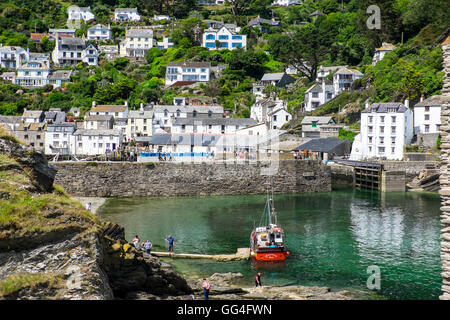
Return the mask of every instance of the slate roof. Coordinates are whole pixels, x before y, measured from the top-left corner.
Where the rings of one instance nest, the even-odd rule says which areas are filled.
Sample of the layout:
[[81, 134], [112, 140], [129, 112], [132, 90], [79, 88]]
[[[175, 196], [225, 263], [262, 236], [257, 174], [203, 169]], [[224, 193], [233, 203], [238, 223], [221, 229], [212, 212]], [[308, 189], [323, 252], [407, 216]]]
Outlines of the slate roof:
[[371, 105], [365, 110], [361, 112], [364, 113], [386, 113], [391, 109], [395, 109], [396, 114], [397, 113], [403, 113], [407, 111], [408, 110], [404, 104], [400, 103], [375, 103]]
[[308, 124], [312, 124], [313, 121], [316, 121], [318, 125], [325, 124], [329, 124], [331, 120], [332, 122], [332, 117], [326, 116], [322, 117], [318, 116], [305, 116], [301, 123], [303, 125]]
[[[442, 106], [442, 104], [446, 101], [444, 96], [442, 95], [435, 95], [426, 99], [421, 102], [418, 103], [414, 106], [420, 106], [418, 107], [427, 106]], [[449, 99], [448, 97], [447, 100]]]
[[111, 115], [90, 115], [85, 117], [85, 121], [111, 121], [114, 117]]
[[120, 130], [113, 129], [93, 130], [79, 129], [73, 134], [77, 135], [94, 136], [100, 136], [116, 135], [120, 135]]
[[97, 105], [97, 106], [92, 108], [90, 111], [91, 112], [123, 112], [126, 110], [126, 106], [124, 105]]
[[139, 140], [136, 137], [136, 141], [146, 141], [150, 144], [155, 145], [192, 145], [211, 146], [215, 145], [221, 136], [222, 135], [204, 134], [155, 134], [151, 137], [143, 137]]
[[152, 38], [153, 36], [153, 30], [149, 29], [128, 29], [126, 33], [126, 37], [143, 37]]
[[257, 122], [256, 120], [249, 118], [195, 118], [191, 117], [189, 118], [177, 118], [174, 125], [194, 125], [198, 124], [207, 125], [238, 125], [242, 126], [243, 125], [247, 126], [256, 124]]
[[326, 138], [314, 139], [313, 139], [293, 149], [292, 151], [309, 150], [315, 152], [322, 152], [329, 153], [342, 144], [347, 143], [346, 140], [344, 140], [337, 138], [331, 137]]
[[261, 80], [262, 81], [279, 81], [283, 77], [284, 73], [267, 73], [265, 74], [264, 74]]
[[148, 111], [132, 110], [131, 110], [128, 115], [128, 118], [137, 119], [149, 119], [153, 117], [153, 112], [152, 110]]
[[58, 124], [51, 124], [47, 125], [47, 132], [74, 132], [76, 129], [76, 125], [73, 123], [62, 123]]
[[168, 65], [168, 67], [202, 67], [209, 68], [211, 67], [211, 63], [209, 62], [203, 62], [187, 61], [183, 61], [181, 62], [170, 62]]
[[248, 23], [248, 26], [256, 26], [261, 24], [262, 23], [266, 23], [270, 25], [271, 26], [279, 26], [280, 24], [280, 22], [279, 21], [275, 21], [262, 18], [260, 18], [259, 16], [254, 18]]
[[198, 113], [208, 113], [210, 110], [214, 115], [214, 113], [218, 113], [223, 114], [223, 107], [221, 106], [203, 106], [187, 105], [183, 106], [171, 105], [155, 105], [153, 108], [154, 113], [162, 113], [166, 110], [171, 113], [176, 113], [178, 109], [182, 113], [186, 112], [187, 113], [191, 113], [195, 111]]

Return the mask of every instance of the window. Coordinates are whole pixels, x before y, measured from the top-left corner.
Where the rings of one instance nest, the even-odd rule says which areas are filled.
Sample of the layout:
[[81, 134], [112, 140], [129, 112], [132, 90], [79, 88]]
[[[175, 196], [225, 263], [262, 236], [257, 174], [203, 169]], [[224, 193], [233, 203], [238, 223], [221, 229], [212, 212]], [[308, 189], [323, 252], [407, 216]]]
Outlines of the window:
[[289, 121], [289, 117], [290, 116], [286, 115], [286, 121]]
[[425, 114], [425, 120], [430, 120], [430, 115], [429, 114]]
[[229, 36], [227, 35], [219, 35], [219, 40], [228, 40]]
[[312, 97], [314, 98], [318, 98], [319, 94], [318, 92], [312, 92]]
[[385, 117], [384, 116], [380, 116], [380, 119], [381, 123], [385, 123], [384, 122]]
[[395, 153], [395, 147], [391, 147], [391, 152], [394, 153]]
[[391, 137], [391, 144], [395, 144], [395, 137]]
[[430, 107], [428, 106], [425, 107], [425, 112], [429, 112], [430, 111]]
[[396, 127], [391, 127], [391, 134], [393, 134], [393, 136], [396, 132]]
[[384, 144], [384, 137], [380, 137], [380, 144]]
[[372, 143], [373, 137], [369, 137], [368, 140], [369, 138], [369, 143]]
[[208, 111], [208, 117], [211, 118], [212, 116], [212, 112], [210, 111]]
[[429, 132], [429, 130], [430, 126], [429, 125], [425, 125], [425, 132]]
[[391, 116], [391, 121], [392, 123], [396, 123], [396, 116]]
[[274, 115], [273, 117], [273, 121], [277, 121], [277, 115]]
[[197, 112], [195, 109], [193, 112], [193, 117], [197, 117]]
[[317, 121], [312, 121], [312, 125], [310, 125], [314, 128], [317, 127]]
[[369, 123], [373, 123], [373, 116], [370, 116], [368, 117]]
[[383, 134], [384, 132], [384, 126], [381, 126], [380, 129], [380, 133]]
[[215, 39], [215, 35], [211, 34], [207, 34], [209, 35], [206, 35], [206, 39], [209, 40], [214, 40]]
[[380, 154], [384, 154], [385, 152], [385, 147], [380, 147], [379, 146], [378, 151]]
[[36, 139], [39, 140], [41, 139], [41, 136], [39, 135], [37, 135]]
[[206, 72], [206, 68], [201, 68], [201, 72]]

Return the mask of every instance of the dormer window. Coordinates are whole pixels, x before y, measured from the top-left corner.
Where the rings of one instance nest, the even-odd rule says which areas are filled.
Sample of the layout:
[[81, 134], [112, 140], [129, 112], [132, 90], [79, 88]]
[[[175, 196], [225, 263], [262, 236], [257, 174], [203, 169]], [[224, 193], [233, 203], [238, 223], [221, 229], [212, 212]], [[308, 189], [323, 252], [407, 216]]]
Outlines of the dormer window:
[[193, 117], [197, 117], [197, 112], [195, 109], [193, 112]]
[[177, 117], [180, 117], [181, 113], [182, 112], [178, 109], [176, 112]]

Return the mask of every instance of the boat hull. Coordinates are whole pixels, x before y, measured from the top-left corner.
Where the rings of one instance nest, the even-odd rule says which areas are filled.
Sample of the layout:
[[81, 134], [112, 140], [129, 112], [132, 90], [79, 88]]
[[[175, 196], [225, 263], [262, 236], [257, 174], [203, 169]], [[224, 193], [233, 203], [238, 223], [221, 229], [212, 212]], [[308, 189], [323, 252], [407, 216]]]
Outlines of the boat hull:
[[289, 252], [283, 251], [269, 252], [271, 251], [257, 252], [253, 251], [255, 250], [251, 250], [251, 257], [258, 261], [284, 261], [289, 254]]

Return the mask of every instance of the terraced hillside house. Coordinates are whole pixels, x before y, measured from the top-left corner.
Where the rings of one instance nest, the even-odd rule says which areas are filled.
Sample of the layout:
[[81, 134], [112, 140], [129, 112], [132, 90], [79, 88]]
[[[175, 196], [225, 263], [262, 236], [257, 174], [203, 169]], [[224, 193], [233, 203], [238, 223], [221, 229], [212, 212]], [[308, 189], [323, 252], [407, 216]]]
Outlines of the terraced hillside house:
[[171, 62], [167, 65], [166, 72], [165, 82], [166, 86], [168, 85], [172, 85], [180, 81], [185, 82], [207, 82], [210, 80], [211, 68], [211, 62], [189, 62], [185, 61], [183, 62]]
[[146, 29], [127, 29], [125, 33], [125, 39], [120, 42], [119, 48], [120, 56], [123, 57], [145, 57], [145, 54], [153, 47], [156, 42], [153, 37], [153, 29]]
[[48, 78], [50, 73], [50, 65], [43, 61], [30, 61], [22, 64], [18, 67], [17, 71], [17, 75], [14, 80], [14, 84], [16, 84], [25, 87], [32, 88], [37, 87], [41, 87], [45, 86], [48, 82]]
[[226, 49], [233, 50], [237, 48], [241, 48], [246, 49], [247, 43], [247, 36], [239, 34], [231, 29], [224, 25], [218, 29], [208, 28], [203, 32], [202, 41], [202, 46], [211, 50], [219, 50]]
[[71, 148], [71, 143], [73, 138], [73, 134], [76, 129], [76, 125], [73, 123], [61, 123], [57, 124], [48, 124], [47, 127], [45, 137], [45, 149], [44, 151], [46, 155], [57, 155], [55, 154], [64, 155], [69, 155]]
[[315, 84], [308, 88], [305, 94], [305, 98], [303, 103], [303, 107], [305, 111], [309, 112], [313, 111], [330, 100], [335, 97], [334, 87], [332, 83], [328, 81], [323, 80], [321, 84]]
[[52, 74], [49, 75], [47, 83], [52, 85], [55, 89], [56, 88], [60, 87], [66, 83], [68, 83], [71, 81], [71, 77], [73, 73], [73, 70], [57, 70], [50, 73]]
[[277, 28], [281, 27], [281, 22], [277, 21], [274, 19], [271, 20], [262, 18], [261, 19], [259, 15], [248, 22], [247, 26], [253, 28], [257, 28], [262, 31], [260, 32], [266, 33], [270, 32], [270, 28]]
[[381, 47], [375, 49], [375, 51], [372, 62], [372, 65], [376, 65], [376, 63], [382, 60], [386, 54], [396, 49], [396, 47], [392, 44], [384, 42], [383, 42]]
[[8, 69], [16, 69], [29, 59], [29, 52], [21, 47], [15, 46], [4, 46], [0, 43], [0, 67]]
[[404, 155], [404, 146], [410, 143], [413, 137], [414, 132], [413, 113], [409, 106], [409, 101], [405, 99], [405, 103], [374, 103], [361, 112], [361, 126], [360, 133], [355, 137], [350, 158], [354, 160], [383, 159], [394, 160], [402, 160]]
[[81, 7], [74, 5], [72, 5], [68, 7], [67, 11], [68, 17], [68, 21], [74, 21], [72, 20], [78, 21], [82, 20], [86, 22], [90, 21], [95, 19], [95, 15], [92, 12], [90, 7]]
[[113, 38], [112, 32], [110, 26], [106, 26], [102, 24], [98, 24], [91, 27], [87, 30], [87, 36], [88, 40], [106, 41], [114, 39]]
[[114, 20], [118, 22], [127, 21], [140, 21], [141, 17], [138, 12], [137, 8], [116, 8], [114, 12]]
[[271, 98], [256, 101], [254, 105], [251, 108], [251, 113], [250, 117], [260, 123], [264, 122], [272, 129], [280, 129], [284, 124], [288, 122], [292, 119], [292, 115], [287, 111], [287, 105], [285, 101], [278, 99], [275, 100]]
[[272, 85], [278, 88], [286, 88], [290, 84], [296, 82], [295, 78], [289, 75], [284, 72], [279, 73], [268, 73], [264, 74], [260, 81], [253, 84], [253, 88], [252, 93], [259, 98], [264, 98], [264, 90], [267, 86]]
[[316, 82], [320, 83], [325, 80], [331, 74], [343, 68], [345, 68], [348, 66], [327, 66], [329, 67], [320, 66], [317, 72]]
[[86, 41], [84, 39], [76, 38], [61, 38], [57, 37], [55, 47], [52, 53], [52, 59], [55, 64], [62, 66], [66, 66], [75, 65], [79, 63], [84, 63], [88, 65], [98, 65], [98, 50], [91, 44], [87, 45]]
[[345, 68], [340, 68], [333, 76], [333, 81], [334, 91], [335, 95], [339, 94], [341, 91], [346, 90], [350, 90], [351, 86], [354, 81], [363, 77], [362, 73], [355, 69]]
[[172, 48], [174, 44], [169, 37], [164, 36], [162, 41], [158, 42], [157, 41], [157, 46], [160, 50]]

